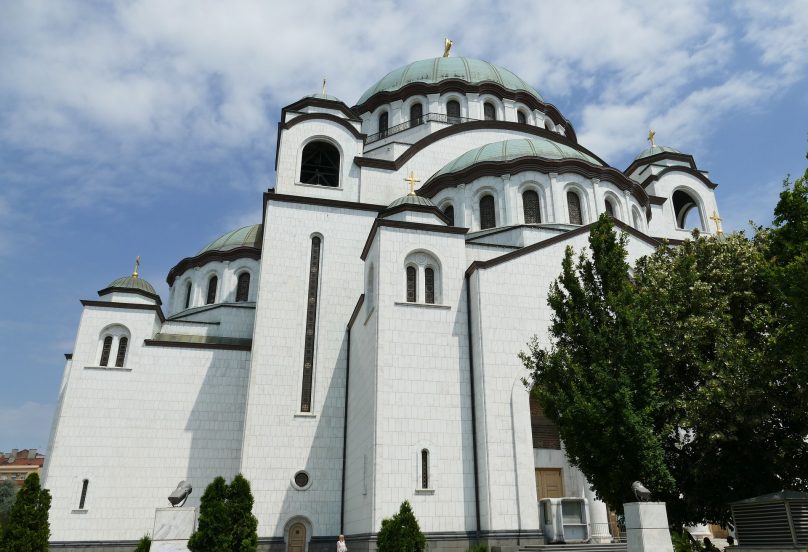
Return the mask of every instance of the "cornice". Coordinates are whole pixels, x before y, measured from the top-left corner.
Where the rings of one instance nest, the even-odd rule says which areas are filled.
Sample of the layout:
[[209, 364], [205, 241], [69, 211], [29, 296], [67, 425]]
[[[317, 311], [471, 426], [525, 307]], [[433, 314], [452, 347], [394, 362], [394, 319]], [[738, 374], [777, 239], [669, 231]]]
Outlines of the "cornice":
[[338, 124], [342, 126], [352, 134], [356, 138], [364, 141], [367, 135], [363, 133], [344, 118], [328, 113], [322, 113], [317, 112], [313, 113], [307, 113], [301, 114], [285, 122], [279, 123], [282, 129], [287, 130], [301, 123], [312, 120], [327, 120]]
[[662, 152], [650, 156], [634, 160], [623, 172], [627, 175], [631, 174], [636, 168], [654, 163], [655, 162], [665, 159], [672, 159], [688, 163], [691, 168], [696, 169], [696, 164], [692, 155], [680, 153], [666, 152]]
[[143, 341], [145, 346], [197, 349], [235, 350], [236, 351], [251, 351], [252, 345], [252, 340], [249, 340], [249, 344], [219, 343], [209, 343], [161, 340], [147, 339]]
[[347, 325], [347, 329], [350, 331], [358, 315], [363, 304], [365, 298], [365, 294], [361, 294], [352, 312], [351, 316]]
[[658, 180], [668, 173], [675, 172], [681, 172], [693, 176], [705, 184], [708, 188], [713, 189], [717, 188], [718, 184], [714, 183], [700, 171], [689, 167], [688, 167], [674, 165], [663, 168], [660, 172], [645, 179], [640, 185], [643, 189], [647, 187], [652, 183]]
[[[349, 108], [344, 102], [337, 100], [329, 100], [324, 98], [308, 97], [304, 97], [297, 101], [282, 108], [282, 115], [291, 112], [299, 112], [302, 108], [312, 106], [327, 109], [335, 109], [340, 111], [350, 120], [361, 123], [361, 120], [354, 111]], [[285, 120], [283, 115], [280, 120]]]
[[137, 294], [156, 301], [158, 305], [162, 304], [159, 295], [140, 289], [134, 288], [111, 286], [98, 291], [99, 298], [101, 297], [114, 292], [128, 293]]
[[380, 212], [379, 217], [386, 217], [400, 212], [409, 211], [415, 211], [428, 213], [436, 215], [437, 217], [448, 225], [452, 225], [452, 222], [440, 209], [435, 206], [431, 206], [410, 204], [402, 204], [392, 208], [387, 208]]
[[276, 193], [273, 188], [264, 193], [264, 203], [271, 201], [283, 202], [322, 206], [346, 209], [370, 211], [380, 212], [387, 208], [383, 205], [328, 199], [324, 198]]
[[377, 218], [374, 222], [360, 256], [361, 260], [365, 261], [374, 238], [379, 228], [385, 227], [418, 230], [438, 233], [459, 234], [466, 234], [469, 228], [446, 226], [382, 219]]
[[80, 300], [81, 304], [86, 307], [96, 307], [117, 309], [138, 310], [147, 310], [154, 311], [160, 319], [161, 323], [165, 321], [165, 318], [161, 308], [159, 305], [155, 305], [135, 303], [128, 303], [108, 301], [86, 300]]
[[183, 259], [169, 271], [166, 281], [170, 287], [177, 277], [190, 268], [200, 267], [208, 263], [217, 261], [224, 262], [244, 258], [248, 258], [258, 260], [261, 256], [261, 249], [248, 246], [243, 246], [223, 251], [216, 250], [208, 251], [195, 256], [189, 257]]

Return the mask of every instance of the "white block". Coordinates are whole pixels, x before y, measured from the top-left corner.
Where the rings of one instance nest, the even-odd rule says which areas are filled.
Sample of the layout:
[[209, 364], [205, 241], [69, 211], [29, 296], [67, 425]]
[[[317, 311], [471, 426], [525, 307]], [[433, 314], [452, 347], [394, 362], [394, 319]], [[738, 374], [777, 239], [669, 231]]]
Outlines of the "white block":
[[169, 507], [156, 509], [152, 541], [173, 541], [182, 540], [187, 541], [195, 530], [196, 514], [196, 509], [191, 507], [185, 507], [173, 508]]
[[667, 514], [664, 502], [650, 502], [638, 503], [624, 503], [624, 509], [626, 524], [628, 552], [673, 552], [673, 547], [668, 526]]

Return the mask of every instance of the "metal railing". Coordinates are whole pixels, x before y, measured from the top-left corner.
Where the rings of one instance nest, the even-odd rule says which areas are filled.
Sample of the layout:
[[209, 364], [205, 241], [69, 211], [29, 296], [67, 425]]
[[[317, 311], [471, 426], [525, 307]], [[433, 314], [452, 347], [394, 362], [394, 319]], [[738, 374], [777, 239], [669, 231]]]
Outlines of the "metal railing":
[[428, 113], [419, 117], [404, 122], [384, 130], [368, 136], [366, 140], [366, 144], [372, 143], [415, 127], [419, 126], [428, 122], [437, 122], [447, 124], [457, 124], [479, 120], [475, 119], [447, 115], [440, 113]]

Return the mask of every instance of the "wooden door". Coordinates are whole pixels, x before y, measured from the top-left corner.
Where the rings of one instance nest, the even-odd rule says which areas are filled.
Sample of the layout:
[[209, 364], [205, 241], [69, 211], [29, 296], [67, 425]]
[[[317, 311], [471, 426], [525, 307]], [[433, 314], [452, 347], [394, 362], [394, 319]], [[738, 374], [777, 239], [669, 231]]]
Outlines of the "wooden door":
[[550, 469], [544, 468], [539, 468], [535, 470], [536, 472], [536, 486], [538, 499], [549, 498], [560, 498], [564, 496], [562, 472], [561, 468], [554, 468]]
[[301, 523], [295, 523], [290, 528], [289, 532], [287, 552], [305, 552], [306, 538], [306, 527]]

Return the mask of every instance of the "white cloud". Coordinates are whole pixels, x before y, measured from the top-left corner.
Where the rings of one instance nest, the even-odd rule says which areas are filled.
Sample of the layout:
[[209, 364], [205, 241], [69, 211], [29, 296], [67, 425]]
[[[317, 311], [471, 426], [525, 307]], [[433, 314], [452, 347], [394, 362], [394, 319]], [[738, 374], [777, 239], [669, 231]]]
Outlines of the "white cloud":
[[16, 406], [0, 406], [0, 418], [4, 421], [0, 426], [0, 451], [8, 452], [12, 449], [35, 448], [44, 453], [47, 445], [55, 406], [51, 404], [46, 404], [28, 401]]

